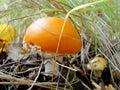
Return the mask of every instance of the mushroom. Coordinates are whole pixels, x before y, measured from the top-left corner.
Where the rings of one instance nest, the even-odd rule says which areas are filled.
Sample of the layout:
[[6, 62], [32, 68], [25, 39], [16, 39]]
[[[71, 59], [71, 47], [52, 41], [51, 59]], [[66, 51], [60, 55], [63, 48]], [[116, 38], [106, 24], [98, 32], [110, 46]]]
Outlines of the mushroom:
[[[103, 81], [101, 82], [108, 86], [109, 85], [111, 80], [111, 76], [110, 69], [109, 69], [107, 60], [105, 58], [98, 56], [93, 59], [94, 60], [89, 61], [89, 63], [87, 65], [88, 70], [91, 70], [93, 72], [94, 76], [101, 79]], [[92, 77], [91, 78], [92, 80]]]
[[93, 74], [97, 77], [101, 77], [103, 70], [107, 67], [107, 63], [106, 59], [105, 59], [102, 57], [95, 57], [94, 59], [90, 60], [88, 64], [87, 65], [87, 69], [93, 71]]
[[[56, 52], [57, 47], [61, 31], [64, 21], [64, 19], [53, 17], [44, 17], [39, 19], [34, 22], [28, 27], [24, 36], [24, 43], [26, 43], [22, 46], [26, 45], [28, 48], [32, 48], [30, 47], [31, 45], [35, 46], [40, 47], [41, 51], [48, 54], [47, 55], [47, 56], [52, 55], [53, 55], [53, 57]], [[77, 54], [80, 50], [82, 46], [82, 42], [79, 34], [75, 28], [71, 23], [67, 21], [64, 28], [59, 46], [58, 53], [56, 53], [60, 55], [63, 54], [61, 55], [72, 54]], [[47, 60], [46, 59], [44, 63], [46, 63], [45, 68], [45, 72], [49, 73], [49, 72], [53, 71], [54, 74], [57, 74], [55, 69], [55, 72], [53, 69], [53, 61], [50, 59]], [[58, 66], [56, 65], [54, 66], [58, 68]], [[37, 49], [38, 51], [38, 48]]]
[[5, 41], [5, 47], [9, 45], [11, 43], [11, 39], [12, 41], [15, 36], [15, 32], [14, 28], [10, 25], [6, 24], [0, 24], [0, 48], [2, 48]]
[[114, 88], [112, 84], [109, 84], [107, 88], [107, 90], [116, 90], [118, 89]]
[[102, 71], [107, 67], [107, 61], [102, 57], [95, 57], [94, 59], [90, 60], [88, 64], [87, 63], [87, 67], [89, 70]]

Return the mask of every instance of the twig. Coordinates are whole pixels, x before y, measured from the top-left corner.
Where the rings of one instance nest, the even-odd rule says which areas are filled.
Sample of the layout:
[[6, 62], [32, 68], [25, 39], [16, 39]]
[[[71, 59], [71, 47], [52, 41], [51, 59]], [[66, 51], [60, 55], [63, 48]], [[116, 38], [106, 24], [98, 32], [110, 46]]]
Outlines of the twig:
[[[30, 88], [26, 89], [28, 90], [31, 90], [38, 78], [40, 74], [42, 67], [43, 64], [42, 63], [39, 68], [38, 73], [37, 75]], [[41, 62], [43, 63], [43, 61]]]
[[55, 63], [58, 64], [58, 65], [68, 69], [74, 71], [78, 71], [76, 69], [66, 66], [57, 62]]
[[16, 74], [22, 74], [28, 72], [39, 69], [39, 67], [33, 67], [35, 68], [30, 68], [25, 71], [21, 72], [16, 72]]
[[[0, 78], [5, 80], [14, 81], [12, 82], [13, 84], [24, 85], [32, 85], [33, 83], [33, 81], [32, 80], [28, 80], [26, 79], [13, 77], [9, 75], [5, 74], [1, 72], [0, 73]], [[56, 85], [56, 82], [45, 82], [39, 83], [41, 82], [37, 82], [33, 84], [36, 86], [37, 86], [50, 89], [52, 85], [53, 90], [54, 89], [57, 88], [53, 85]], [[10, 84], [12, 83], [10, 82], [0, 82], [0, 84]], [[61, 90], [63, 90], [63, 88], [61, 87], [57, 87]]]

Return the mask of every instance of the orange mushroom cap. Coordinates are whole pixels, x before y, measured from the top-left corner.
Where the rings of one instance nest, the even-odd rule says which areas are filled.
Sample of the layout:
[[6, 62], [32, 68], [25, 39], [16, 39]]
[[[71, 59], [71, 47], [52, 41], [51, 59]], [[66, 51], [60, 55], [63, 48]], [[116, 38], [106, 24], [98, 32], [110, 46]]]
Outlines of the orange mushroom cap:
[[[52, 17], [47, 17], [39, 19], [34, 22], [28, 27], [24, 36], [24, 40], [27, 45], [30, 46], [30, 44], [31, 44], [35, 45], [40, 46], [42, 51], [45, 52], [55, 53], [57, 48], [58, 43], [61, 31], [64, 21], [63, 19]], [[60, 43], [58, 53], [65, 54], [75, 54], [79, 52], [81, 48], [82, 44], [81, 39], [79, 34], [72, 24], [71, 23], [67, 21], [64, 28], [64, 31], [63, 31]]]

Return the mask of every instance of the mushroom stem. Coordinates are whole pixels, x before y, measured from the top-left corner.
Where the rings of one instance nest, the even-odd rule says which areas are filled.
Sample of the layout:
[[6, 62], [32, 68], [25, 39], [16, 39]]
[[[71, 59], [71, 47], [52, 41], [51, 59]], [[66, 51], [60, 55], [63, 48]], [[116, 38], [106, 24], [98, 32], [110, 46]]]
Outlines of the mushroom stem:
[[[54, 75], [57, 76], [58, 74], [59, 68], [59, 64], [56, 63], [55, 59], [60, 62], [62, 62], [63, 58], [63, 56], [61, 55], [57, 57], [56, 56], [54, 60], [54, 56], [56, 55], [52, 54], [46, 54], [43, 56], [47, 59], [44, 60], [45, 70], [45, 75], [50, 76]], [[53, 58], [48, 58], [48, 57], [52, 57]]]

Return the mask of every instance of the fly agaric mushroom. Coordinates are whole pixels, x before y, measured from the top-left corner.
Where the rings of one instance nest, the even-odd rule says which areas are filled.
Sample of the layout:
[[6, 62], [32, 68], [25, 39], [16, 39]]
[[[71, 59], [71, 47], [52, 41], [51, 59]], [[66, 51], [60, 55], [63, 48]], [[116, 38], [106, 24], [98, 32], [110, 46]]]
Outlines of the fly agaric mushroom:
[[11, 41], [11, 39], [12, 41], [15, 36], [15, 32], [14, 28], [10, 25], [4, 24], [0, 24], [0, 44], [1, 42], [0, 47], [1, 49], [3, 45], [2, 46], [2, 42], [5, 42], [5, 47], [10, 44]]
[[[32, 23], [27, 29], [25, 34], [24, 37], [24, 41], [26, 45], [30, 48], [31, 44], [37, 46], [39, 46], [40, 47], [42, 52], [46, 52], [50, 54], [55, 54], [56, 52], [59, 39], [61, 31], [64, 21], [64, 19], [57, 18], [53, 17], [44, 17], [46, 18], [41, 18]], [[79, 34], [72, 24], [71, 23], [67, 21], [64, 28], [62, 35], [61, 40], [59, 44], [58, 54], [76, 54], [80, 51], [82, 44], [81, 39]], [[50, 68], [52, 67], [53, 70], [53, 64], [52, 60], [48, 60], [48, 62], [45, 61], [45, 63], [47, 63], [45, 67], [45, 72], [49, 72], [51, 71]], [[56, 73], [57, 72], [53, 73], [56, 74]]]

